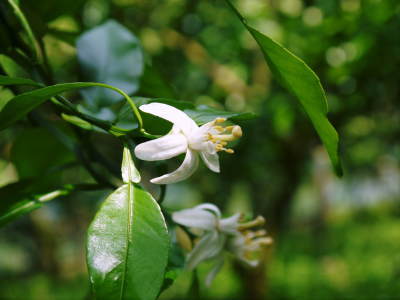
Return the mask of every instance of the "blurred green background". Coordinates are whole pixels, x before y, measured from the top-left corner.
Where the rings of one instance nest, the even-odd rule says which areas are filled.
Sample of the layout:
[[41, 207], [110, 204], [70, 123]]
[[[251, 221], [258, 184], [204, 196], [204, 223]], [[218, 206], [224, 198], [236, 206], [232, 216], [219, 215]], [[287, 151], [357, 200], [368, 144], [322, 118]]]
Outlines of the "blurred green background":
[[[169, 97], [238, 112], [250, 111], [259, 114], [259, 118], [242, 124], [244, 136], [235, 148], [235, 155], [221, 155], [222, 174], [214, 174], [202, 167], [189, 181], [168, 187], [164, 206], [169, 211], [189, 207], [205, 201], [217, 204], [228, 214], [241, 210], [250, 216], [261, 214], [267, 218], [267, 227], [275, 242], [266, 254], [265, 264], [252, 271], [230, 260], [209, 289], [201, 285], [201, 299], [400, 299], [400, 119], [399, 103], [400, 93], [400, 4], [398, 0], [239, 0], [233, 2], [251, 24], [298, 55], [318, 74], [327, 93], [330, 110], [329, 118], [340, 134], [345, 175], [340, 179], [333, 174], [326, 153], [306, 116], [293, 97], [272, 78], [258, 47], [222, 0], [117, 0], [41, 1], [20, 0], [28, 18], [41, 31], [57, 83], [82, 80], [76, 57], [75, 39], [81, 33], [109, 19], [116, 19], [139, 37], [151, 70], [136, 95]], [[98, 192], [84, 192], [52, 202], [0, 230], [0, 299], [85, 299], [89, 289], [85, 260], [85, 232], [97, 207], [109, 190]], [[25, 178], [39, 177], [45, 181], [57, 180], [67, 183], [92, 181], [91, 177], [68, 150], [43, 129], [22, 124], [0, 132], [0, 186]], [[87, 137], [94, 147], [118, 166], [122, 149], [116, 139], [96, 132]], [[182, 273], [173, 286], [162, 294], [161, 299], [189, 299], [190, 274]], [[144, 182], [160, 173], [151, 164], [143, 163]], [[68, 168], [57, 170], [57, 176], [43, 176], [52, 168], [67, 164]], [[10, 97], [10, 90], [1, 88], [0, 99]], [[209, 267], [206, 263], [199, 269], [200, 279]], [[146, 186], [157, 196], [158, 187]], [[160, 85], [156, 90], [147, 84], [156, 82]], [[41, 110], [49, 112], [45, 105]]]

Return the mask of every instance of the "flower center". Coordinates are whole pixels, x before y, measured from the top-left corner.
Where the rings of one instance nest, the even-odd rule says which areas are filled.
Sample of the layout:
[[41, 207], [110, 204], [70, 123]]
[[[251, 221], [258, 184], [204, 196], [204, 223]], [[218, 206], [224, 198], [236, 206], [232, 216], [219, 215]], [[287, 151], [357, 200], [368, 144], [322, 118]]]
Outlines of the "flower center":
[[232, 126], [226, 126], [216, 125], [226, 121], [226, 118], [216, 118], [213, 122], [211, 129], [206, 133], [206, 141], [209, 141], [213, 143], [216, 151], [224, 151], [227, 153], [233, 154], [234, 150], [229, 148], [225, 148], [229, 142], [239, 139], [242, 135], [242, 131], [240, 126], [236, 125]]

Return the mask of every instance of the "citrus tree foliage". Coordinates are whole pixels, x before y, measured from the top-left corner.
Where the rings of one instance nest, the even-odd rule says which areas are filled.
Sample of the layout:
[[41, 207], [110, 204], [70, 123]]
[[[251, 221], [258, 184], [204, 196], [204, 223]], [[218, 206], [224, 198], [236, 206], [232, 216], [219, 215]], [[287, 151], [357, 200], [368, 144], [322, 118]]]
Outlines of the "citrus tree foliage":
[[[248, 250], [242, 240], [252, 227], [262, 225], [262, 217], [244, 224], [236, 215], [224, 220], [218, 209], [209, 203], [171, 218], [161, 207], [165, 185], [183, 180], [194, 174], [201, 160], [211, 171], [220, 172], [218, 152], [234, 153], [227, 145], [242, 136], [241, 124], [258, 117], [251, 112], [230, 112], [174, 98], [180, 98], [159, 75], [149, 62], [138, 37], [123, 25], [111, 19], [83, 33], [67, 35], [52, 31], [54, 37], [74, 46], [81, 73], [81, 82], [57, 82], [49, 63], [43, 36], [50, 29], [46, 24], [69, 9], [73, 10], [80, 5], [79, 0], [65, 7], [43, 7], [35, 11], [27, 1], [7, 0], [1, 3], [2, 20], [5, 25], [0, 27], [1, 47], [1, 68], [0, 83], [7, 92], [0, 99], [0, 130], [24, 129], [24, 134], [20, 135], [12, 154], [21, 180], [0, 188], [0, 225], [6, 224], [62, 196], [86, 190], [113, 189], [98, 209], [88, 229], [87, 236], [87, 263], [93, 296], [97, 299], [156, 299], [164, 289], [171, 285], [175, 277], [173, 270], [179, 270], [184, 265], [171, 262], [178, 248], [171, 228], [175, 227], [173, 220], [180, 225], [210, 231], [194, 247], [188, 258], [193, 267], [205, 259], [217, 259], [216, 268], [207, 279], [213, 279], [220, 267], [219, 261], [225, 247], [244, 261]], [[257, 43], [276, 80], [292, 94], [307, 114], [327, 151], [336, 174], [341, 174], [338, 135], [327, 118], [328, 107], [324, 91], [316, 74], [299, 58], [271, 38], [250, 25], [227, 0], [226, 10], [237, 17], [236, 22], [242, 23]], [[146, 170], [137, 167], [139, 160], [158, 161], [163, 165], [165, 160], [182, 154], [186, 156], [177, 170], [150, 180], [160, 185], [161, 195], [157, 200], [145, 189], [149, 179], [140, 179]], [[117, 168], [97, 150], [90, 138], [95, 133], [112, 136], [121, 155], [122, 168]], [[93, 179], [91, 183], [81, 182], [62, 183], [58, 172], [74, 163], [82, 164]], [[269, 244], [271, 240], [263, 233], [250, 242], [256, 247]], [[222, 223], [223, 233], [219, 234], [212, 222]], [[190, 236], [181, 229], [180, 238], [191, 240]], [[50, 148], [44, 146], [43, 140], [52, 140]], [[39, 15], [29, 15], [30, 10]], [[233, 245], [229, 244], [232, 236]]]

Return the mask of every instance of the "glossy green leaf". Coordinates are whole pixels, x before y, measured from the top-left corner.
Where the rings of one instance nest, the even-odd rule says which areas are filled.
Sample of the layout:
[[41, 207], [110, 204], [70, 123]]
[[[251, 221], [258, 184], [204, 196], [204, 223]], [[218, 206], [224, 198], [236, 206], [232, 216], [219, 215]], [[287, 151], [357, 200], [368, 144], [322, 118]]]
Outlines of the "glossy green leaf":
[[68, 91], [79, 89], [87, 87], [99, 87], [111, 89], [114, 93], [118, 92], [122, 95], [128, 97], [128, 96], [121, 91], [116, 91], [116, 89], [110, 86], [98, 83], [86, 82], [77, 82], [73, 83], [69, 83], [59, 84], [38, 89], [28, 92], [19, 95], [10, 100], [4, 107], [0, 114], [0, 130], [4, 129], [23, 117], [29, 112], [44, 102], [52, 97], [62, 93]]
[[228, 0], [226, 1], [259, 45], [272, 72], [280, 82], [284, 86], [296, 97], [306, 112], [326, 148], [337, 175], [342, 175], [342, 170], [339, 155], [339, 137], [334, 127], [332, 126], [327, 117], [328, 108], [326, 96], [319, 79], [315, 73], [299, 58], [270, 38], [248, 25], [246, 21]]
[[72, 185], [68, 185], [50, 192], [42, 193], [37, 190], [33, 185], [31, 181], [23, 181], [11, 184], [4, 187], [0, 188], [0, 226], [2, 226], [17, 218], [43, 206], [44, 203], [59, 197], [64, 196], [72, 192], [74, 188]]
[[41, 84], [32, 80], [27, 78], [13, 77], [6, 76], [0, 75], [0, 85], [8, 86], [9, 85], [24, 85], [40, 87], [42, 86]]
[[214, 109], [207, 106], [202, 105], [197, 107], [194, 109], [185, 109], [184, 112], [190, 116], [198, 125], [201, 125], [211, 121], [219, 117], [225, 118], [233, 122], [253, 119], [257, 117], [257, 115], [253, 113], [239, 113], [223, 111]]
[[[132, 95], [139, 87], [139, 79], [143, 72], [144, 64], [143, 54], [137, 38], [127, 29], [115, 21], [111, 20], [83, 34], [77, 41], [77, 53], [79, 61], [86, 79], [92, 81], [106, 83], [117, 87]], [[121, 100], [121, 96], [104, 89], [95, 87], [81, 91], [83, 95], [90, 107], [97, 108], [110, 105]]]
[[111, 194], [105, 201], [95, 217], [88, 231], [87, 250], [87, 260], [89, 272], [95, 298], [101, 300], [125, 299], [146, 300], [156, 299], [163, 282], [165, 269], [168, 261], [169, 238], [165, 222], [159, 206], [149, 193], [139, 187], [132, 184], [125, 184]]
[[122, 178], [124, 183], [129, 183], [131, 182], [138, 183], [141, 181], [141, 177], [139, 172], [135, 166], [134, 162], [132, 158], [131, 152], [129, 148], [125, 146], [123, 150], [123, 154], [122, 167], [121, 169], [122, 173]]

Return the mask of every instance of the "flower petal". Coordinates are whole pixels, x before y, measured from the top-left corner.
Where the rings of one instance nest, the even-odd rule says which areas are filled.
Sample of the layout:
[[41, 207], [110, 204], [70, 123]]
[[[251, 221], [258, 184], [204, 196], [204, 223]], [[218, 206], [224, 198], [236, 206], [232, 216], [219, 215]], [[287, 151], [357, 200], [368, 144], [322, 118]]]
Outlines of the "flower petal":
[[222, 251], [226, 238], [224, 234], [220, 234], [216, 231], [211, 231], [203, 236], [195, 246], [193, 250], [189, 253], [187, 258], [186, 267], [190, 270], [194, 269], [200, 262], [207, 260], [219, 255]]
[[195, 130], [199, 128], [194, 121], [186, 114], [182, 111], [172, 106], [166, 104], [154, 102], [153, 103], [142, 105], [138, 108], [142, 111], [159, 117], [169, 121], [180, 128], [186, 135], [188, 135]]
[[200, 155], [202, 159], [208, 168], [214, 172], [219, 173], [220, 171], [220, 167], [218, 154], [216, 153], [211, 154], [207, 152], [202, 152], [204, 151], [200, 152]]
[[211, 270], [208, 274], [205, 281], [206, 286], [211, 286], [211, 284], [214, 279], [223, 266], [224, 262], [224, 260], [223, 255], [219, 255], [215, 260], [216, 260], [215, 264]]
[[259, 262], [259, 260], [255, 258], [249, 258], [249, 254], [252, 254], [250, 253], [254, 251], [257, 249], [249, 249], [245, 237], [241, 235], [238, 235], [238, 236], [231, 240], [230, 241], [229, 248], [232, 253], [240, 260], [248, 265], [252, 267], [254, 267], [258, 266]]
[[239, 213], [236, 214], [230, 217], [226, 218], [220, 220], [220, 228], [222, 232], [229, 234], [238, 234], [238, 230], [237, 229], [240, 217], [241, 217], [241, 214]]
[[150, 182], [154, 183], [155, 184], [169, 184], [181, 181], [186, 179], [192, 175], [194, 173], [198, 166], [199, 160], [197, 153], [193, 150], [187, 149], [186, 155], [184, 160], [183, 162], [179, 168], [173, 172], [150, 180]]
[[185, 209], [181, 211], [173, 213], [172, 218], [175, 222], [181, 225], [188, 227], [201, 229], [206, 230], [212, 230], [216, 229], [218, 220], [214, 213], [197, 207], [189, 209]]
[[170, 134], [160, 138], [139, 144], [134, 150], [136, 157], [142, 160], [151, 161], [163, 160], [171, 158], [183, 153], [187, 151], [187, 140], [183, 134]]
[[218, 207], [215, 205], [211, 203], [204, 203], [194, 207], [196, 208], [204, 210], [207, 210], [212, 212], [219, 218], [221, 217], [221, 213]]

